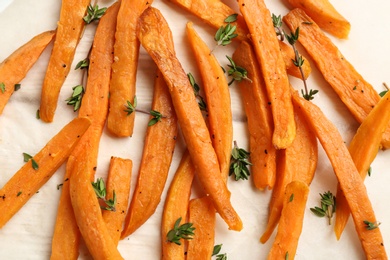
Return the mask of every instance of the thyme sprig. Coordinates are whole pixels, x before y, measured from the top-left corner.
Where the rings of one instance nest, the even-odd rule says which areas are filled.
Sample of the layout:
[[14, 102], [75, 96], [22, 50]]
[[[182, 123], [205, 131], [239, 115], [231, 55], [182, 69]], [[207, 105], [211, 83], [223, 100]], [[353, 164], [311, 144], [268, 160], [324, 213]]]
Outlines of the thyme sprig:
[[83, 96], [85, 91], [84, 92], [84, 87], [81, 85], [77, 85], [72, 88], [73, 91], [71, 96], [67, 99], [64, 101], [67, 101], [67, 105], [70, 105], [74, 107], [73, 110], [76, 111], [80, 108]]
[[227, 260], [227, 255], [226, 253], [220, 254], [221, 248], [222, 248], [222, 244], [219, 244], [214, 246], [212, 256], [216, 256], [216, 260]]
[[363, 223], [364, 223], [367, 230], [372, 230], [378, 228], [381, 223], [377, 221], [373, 222], [367, 221], [369, 220], [364, 220]]
[[389, 91], [389, 88], [385, 82], [384, 81], [383, 86], [384, 86], [386, 90], [383, 91], [378, 94], [382, 97]]
[[32, 167], [34, 170], [38, 170], [39, 169], [39, 165], [38, 164], [30, 154], [24, 153], [23, 154], [24, 162], [27, 162], [31, 160], [32, 166]]
[[248, 72], [247, 71], [245, 68], [236, 65], [232, 58], [226, 55], [226, 57], [229, 61], [230, 64], [226, 65], [229, 67], [228, 74], [228, 75], [232, 77], [232, 80], [228, 83], [229, 87], [234, 81], [238, 81], [239, 82], [243, 80], [247, 80], [251, 82], [253, 81], [247, 77]]
[[237, 181], [241, 179], [243, 180], [247, 180], [250, 175], [250, 170], [249, 172], [248, 166], [253, 165], [247, 160], [249, 159], [249, 155], [250, 153], [243, 149], [238, 147], [237, 143], [238, 142], [234, 141], [234, 146], [232, 150], [231, 157], [229, 172], [230, 177], [233, 173], [235, 176], [235, 180]]
[[190, 73], [188, 73], [187, 76], [189, 80], [192, 87], [193, 87], [194, 93], [198, 103], [200, 110], [203, 111], [207, 112], [207, 105], [203, 97], [199, 94], [200, 90], [200, 88], [198, 84], [196, 82], [194, 76]]
[[5, 88], [5, 84], [2, 82], [0, 82], [0, 90], [3, 94], [4, 93], [6, 89]]
[[182, 217], [178, 218], [174, 224], [174, 227], [167, 234], [167, 241], [174, 243], [178, 245], [182, 245], [180, 239], [184, 239], [188, 240], [192, 239], [195, 234], [194, 233], [195, 228], [194, 228], [192, 223], [185, 223], [181, 225], [180, 224]]
[[123, 110], [127, 113], [127, 117], [128, 116], [133, 113], [136, 109], [137, 105], [137, 98], [138, 97], [134, 96], [133, 104], [129, 101], [127, 99], [127, 105], [125, 105], [125, 106], [126, 109]]
[[148, 125], [148, 126], [152, 126], [156, 124], [157, 122], [161, 121], [164, 116], [158, 111], [154, 110], [152, 110], [151, 109], [150, 114], [152, 117], [149, 122]]
[[320, 192], [321, 200], [321, 207], [317, 207], [311, 208], [310, 209], [316, 216], [321, 217], [327, 217], [329, 225], [331, 225], [331, 220], [336, 209], [336, 197], [329, 191], [322, 194]]
[[79, 61], [75, 67], [75, 70], [80, 69], [88, 69], [89, 67], [89, 59], [88, 57], [84, 59], [80, 61]]
[[225, 46], [229, 44], [230, 44], [232, 39], [238, 36], [239, 35], [235, 33], [236, 29], [236, 26], [231, 24], [231, 23], [236, 21], [237, 19], [238, 14], [233, 14], [229, 16], [223, 21], [227, 23], [226, 27], [222, 25], [217, 31], [213, 39], [217, 42], [217, 46], [221, 46], [219, 45]]
[[103, 16], [107, 9], [106, 7], [102, 8], [98, 8], [100, 7], [96, 4], [94, 5], [90, 4], [87, 8], [87, 15], [83, 17], [83, 19], [86, 24], [90, 24], [92, 22], [96, 20], [98, 20]]
[[114, 190], [113, 193], [113, 198], [107, 200], [106, 197], [106, 189], [104, 181], [102, 178], [98, 178], [96, 182], [93, 182], [91, 183], [96, 194], [97, 198], [105, 204], [105, 206], [101, 206], [102, 209], [110, 211], [115, 211], [116, 199], [116, 195]]

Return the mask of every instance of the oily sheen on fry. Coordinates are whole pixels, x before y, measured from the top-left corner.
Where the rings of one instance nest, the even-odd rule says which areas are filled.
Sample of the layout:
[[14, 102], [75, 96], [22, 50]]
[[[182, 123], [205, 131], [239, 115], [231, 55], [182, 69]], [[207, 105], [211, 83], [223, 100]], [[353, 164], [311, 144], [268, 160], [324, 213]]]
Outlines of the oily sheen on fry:
[[210, 135], [200, 111], [191, 86], [186, 74], [176, 56], [173, 46], [172, 34], [167, 23], [161, 13], [156, 8], [148, 8], [141, 16], [138, 22], [138, 29], [137, 34], [142, 45], [153, 59], [164, 76], [170, 91], [173, 103], [183, 135], [196, 170], [199, 180], [205, 191], [212, 198], [215, 208], [228, 225], [230, 229], [238, 231], [242, 229], [242, 222], [232, 205], [230, 201], [230, 193], [224, 181], [220, 175], [220, 170], [217, 157], [211, 143]]

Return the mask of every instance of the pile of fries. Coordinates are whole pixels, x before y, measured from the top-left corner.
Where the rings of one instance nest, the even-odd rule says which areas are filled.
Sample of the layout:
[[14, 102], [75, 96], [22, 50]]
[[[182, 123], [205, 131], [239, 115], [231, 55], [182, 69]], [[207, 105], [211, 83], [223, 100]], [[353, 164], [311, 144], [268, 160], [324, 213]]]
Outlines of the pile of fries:
[[[384, 45], [378, 40], [373, 54], [363, 53], [355, 47], [370, 41], [358, 34], [359, 19], [341, 5], [335, 9], [328, 1], [313, 4], [308, 0], [273, 3], [251, 0], [227, 1], [216, 0], [92, 1], [52, 0], [45, 3], [13, 3], [0, 13], [4, 18], [17, 11], [36, 17], [35, 26], [21, 21], [0, 21], [0, 28], [6, 28], [1, 39], [0, 68], [0, 162], [3, 166], [0, 182], [0, 259], [125, 259], [221, 259], [225, 252], [229, 259], [323, 259], [331, 257], [338, 259], [387, 259], [386, 246], [390, 236], [387, 220], [390, 214], [386, 206], [388, 156], [390, 144], [390, 94], [379, 95], [386, 85], [385, 55], [376, 50]], [[231, 155], [237, 144], [249, 151], [250, 176], [239, 178], [231, 176]], [[322, 194], [328, 191], [336, 197], [336, 207], [323, 207], [324, 215], [335, 215], [325, 222], [309, 209], [319, 205]], [[218, 29], [223, 31], [227, 25], [233, 27], [230, 38], [218, 41]], [[171, 234], [180, 227], [189, 233], [176, 237]], [[80, 69], [83, 60], [88, 57], [88, 69]], [[223, 245], [220, 252], [213, 254], [216, 245]], [[279, 29], [275, 22], [275, 18], [284, 24]], [[367, 18], [376, 16], [363, 9]], [[23, 10], [29, 4], [33, 7], [28, 11]]]

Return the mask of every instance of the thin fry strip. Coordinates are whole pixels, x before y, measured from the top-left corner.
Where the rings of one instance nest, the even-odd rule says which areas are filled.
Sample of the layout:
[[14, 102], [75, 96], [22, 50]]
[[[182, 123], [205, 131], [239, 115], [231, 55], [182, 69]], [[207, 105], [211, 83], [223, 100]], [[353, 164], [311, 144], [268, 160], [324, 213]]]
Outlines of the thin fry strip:
[[[296, 132], [296, 128], [294, 120], [294, 114], [291, 99], [290, 87], [286, 71], [286, 67], [281, 54], [270, 13], [263, 0], [239, 0], [238, 4], [250, 31], [256, 54], [260, 64], [272, 110], [274, 124], [273, 143], [277, 149], [283, 149], [289, 147], [295, 138]], [[258, 17], [263, 17], [263, 19], [258, 19]]]
[[329, 121], [318, 107], [312, 103], [304, 99], [299, 97], [297, 93], [293, 93], [293, 101], [296, 105], [296, 109], [301, 109], [310, 125], [323, 147], [332, 165], [337, 178], [344, 193], [352, 214], [355, 225], [355, 227], [366, 255], [367, 259], [387, 259], [385, 248], [383, 243], [383, 239], [379, 228], [368, 230], [365, 226], [364, 221], [376, 222], [376, 218], [364, 184], [359, 174], [348, 150], [340, 134], [335, 126]]
[[[363, 79], [363, 78], [345, 58], [338, 49], [313, 21], [313, 20], [300, 9], [294, 9], [287, 14], [283, 19], [286, 25], [292, 30], [300, 27], [299, 41], [303, 46], [315, 62], [325, 79], [334, 90], [358, 122], [361, 123], [373, 108], [380, 101], [380, 96], [370, 84]], [[382, 144], [384, 148], [390, 148], [390, 123], [383, 137]]]
[[52, 40], [55, 35], [55, 31], [46, 31], [34, 37], [16, 50], [0, 64], [0, 84], [4, 84], [4, 90], [5, 91], [1, 90], [0, 97], [0, 115], [3, 110], [9, 99], [13, 93], [15, 88], [15, 84], [18, 84], [25, 77], [28, 72], [38, 59], [43, 51]]
[[181, 129], [191, 157], [194, 162], [197, 174], [201, 183], [207, 194], [209, 194], [218, 212], [232, 230], [242, 230], [242, 224], [241, 220], [230, 202], [230, 193], [221, 175], [217, 157], [211, 143], [210, 136], [194, 95], [193, 90], [183, 69], [175, 54], [171, 32], [168, 25], [160, 12], [156, 9], [150, 7], [143, 13], [138, 21], [138, 31], [137, 35], [142, 45], [150, 55], [157, 65], [164, 76], [170, 90], [174, 107], [176, 111]]
[[113, 134], [121, 137], [132, 136], [135, 117], [135, 111], [128, 115], [126, 109], [127, 100], [133, 104], [136, 90], [136, 79], [139, 51], [139, 42], [136, 36], [136, 22], [138, 18], [142, 13], [154, 0], [142, 0], [138, 1], [128, 0], [122, 0], [121, 6], [118, 15], [115, 39], [114, 54], [115, 58], [112, 67], [112, 76], [110, 86], [110, 108], [107, 121], [107, 129]]
[[317, 139], [315, 133], [310, 127], [302, 111], [294, 106], [295, 118], [297, 125], [297, 135], [292, 145], [287, 149], [279, 151], [277, 162], [277, 179], [273, 190], [269, 206], [269, 217], [266, 229], [260, 240], [263, 244], [267, 241], [273, 232], [280, 219], [283, 207], [284, 196], [287, 185], [293, 181], [299, 181], [304, 183], [309, 186], [314, 176], [316, 170], [318, 159], [318, 154]]
[[[79, 117], [88, 117], [91, 121], [91, 126], [80, 142], [72, 153], [73, 157], [83, 158], [86, 162], [88, 166], [88, 173], [91, 182], [96, 171], [98, 150], [100, 139], [107, 116], [108, 106], [108, 93], [111, 70], [111, 65], [113, 58], [112, 52], [114, 43], [114, 36], [117, 13], [119, 9], [119, 3], [116, 3], [107, 9], [105, 15], [101, 18], [96, 31], [90, 57], [89, 75], [86, 89], [79, 112]], [[79, 246], [80, 233], [78, 229], [70, 199], [69, 186], [69, 180], [73, 174], [74, 159], [68, 159], [60, 200], [52, 242], [52, 248], [51, 259], [63, 259], [65, 254], [70, 259], [77, 259]]]
[[309, 191], [309, 187], [306, 183], [298, 181], [293, 181], [287, 185], [284, 194], [283, 203], [283, 207], [276, 237], [268, 256], [269, 260], [278, 259], [294, 259], [300, 235], [302, 230], [305, 208]]
[[272, 114], [263, 78], [252, 47], [246, 42], [242, 42], [233, 55], [233, 59], [237, 65], [246, 69], [248, 73], [248, 77], [252, 82], [244, 80], [238, 83], [248, 123], [249, 136], [250, 158], [252, 164], [251, 169], [253, 181], [256, 187], [261, 190], [267, 188], [272, 189], [274, 185], [276, 177], [276, 150], [272, 143], [273, 123], [272, 118]]
[[69, 72], [74, 56], [77, 45], [84, 29], [85, 23], [83, 19], [90, 0], [63, 0], [62, 3], [56, 36], [42, 88], [40, 110], [39, 108], [40, 119], [46, 122], [52, 122], [54, 117], [60, 91], [63, 84]]
[[[349, 151], [359, 173], [363, 180], [364, 180], [371, 164], [377, 155], [383, 133], [386, 129], [390, 120], [390, 92], [387, 93], [379, 102], [363, 121], [351, 142], [349, 147]], [[339, 239], [349, 218], [350, 212], [346, 199], [339, 185], [338, 184], [337, 196], [336, 219], [334, 228], [337, 239]]]
[[189, 153], [186, 151], [183, 155], [178, 168], [171, 183], [166, 197], [162, 217], [161, 230], [162, 252], [162, 260], [168, 260], [172, 259], [179, 260], [185, 260], [185, 250], [184, 246], [178, 246], [175, 244], [167, 241], [167, 234], [172, 228], [176, 220], [181, 217], [183, 220], [187, 219], [187, 213], [192, 184], [195, 172]]
[[202, 77], [203, 89], [208, 109], [208, 114], [207, 118], [209, 123], [208, 128], [212, 138], [211, 140], [217, 156], [221, 170], [222, 178], [226, 179], [228, 175], [229, 171], [233, 137], [233, 129], [230, 94], [227, 81], [223, 71], [219, 63], [208, 47], [193, 28], [192, 23], [187, 23], [186, 30], [190, 45]]
[[106, 193], [109, 199], [113, 199], [113, 193], [115, 193], [116, 197], [115, 211], [103, 210], [102, 215], [107, 227], [113, 241], [117, 246], [120, 239], [123, 223], [127, 212], [130, 190], [131, 177], [132, 169], [133, 164], [131, 160], [127, 159], [123, 159], [118, 157], [111, 157], [109, 170], [106, 185]]
[[172, 103], [171, 97], [167, 86], [161, 72], [158, 72], [155, 82], [154, 88], [152, 109], [161, 113], [164, 117], [160, 122], [148, 127], [144, 143], [144, 148], [136, 186], [131, 201], [129, 210], [126, 216], [124, 227], [121, 237], [124, 238], [131, 234], [143, 224], [155, 211], [161, 199], [161, 195], [164, 189], [170, 166], [172, 159], [178, 131], [177, 122], [177, 118]]
[[[31, 159], [18, 171], [10, 179], [0, 190], [1, 197], [0, 204], [0, 228], [4, 226], [22, 207], [50, 178], [68, 157], [75, 146], [90, 126], [90, 121], [85, 118], [79, 118], [73, 120], [69, 123], [58, 133]], [[37, 162], [38, 168], [34, 167], [33, 162]]]
[[207, 259], [211, 258], [213, 252], [214, 240], [214, 232], [216, 219], [215, 210], [212, 203], [211, 199], [206, 196], [201, 198], [192, 199], [189, 204], [189, 218], [188, 222], [192, 223], [195, 228], [195, 234], [192, 239], [188, 241], [187, 260]]

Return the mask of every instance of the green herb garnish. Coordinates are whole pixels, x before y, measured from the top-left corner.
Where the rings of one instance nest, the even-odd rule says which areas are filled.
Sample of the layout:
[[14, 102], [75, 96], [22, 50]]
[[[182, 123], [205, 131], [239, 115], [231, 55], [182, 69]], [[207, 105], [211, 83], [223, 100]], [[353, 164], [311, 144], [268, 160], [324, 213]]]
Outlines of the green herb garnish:
[[80, 108], [83, 95], [84, 95], [84, 89], [82, 85], [78, 85], [74, 87], [73, 86], [73, 91], [72, 96], [65, 100], [66, 102], [67, 100], [67, 105], [70, 105], [74, 107], [73, 110], [76, 111]]
[[123, 111], [127, 112], [127, 116], [128, 116], [134, 112], [137, 106], [137, 98], [138, 97], [134, 96], [133, 104], [131, 104], [131, 102], [127, 100], [127, 105], [125, 105], [126, 109]]
[[32, 167], [34, 170], [38, 170], [39, 169], [39, 165], [38, 164], [31, 155], [27, 154], [28, 153], [23, 153], [24, 162], [27, 162], [31, 160], [32, 166]]
[[222, 244], [218, 245], [216, 245], [214, 246], [212, 256], [216, 256], [216, 260], [227, 260], [227, 255], [226, 253], [222, 254], [220, 254], [221, 248], [222, 248]]
[[193, 88], [196, 99], [197, 99], [200, 110], [208, 112], [207, 111], [207, 105], [203, 97], [199, 94], [200, 90], [200, 88], [198, 84], [196, 83], [195, 79], [191, 73], [188, 73], [187, 76], [189, 80], [191, 85]]
[[181, 245], [180, 239], [184, 239], [188, 240], [192, 239], [195, 234], [194, 233], [195, 228], [194, 228], [192, 223], [185, 223], [179, 226], [180, 223], [182, 219], [181, 217], [176, 220], [176, 221], [173, 228], [167, 234], [167, 241], [174, 243], [178, 245]]
[[247, 76], [248, 71], [244, 68], [236, 65], [232, 58], [228, 56], [225, 57], [229, 60], [230, 65], [229, 63], [227, 66], [229, 67], [228, 74], [228, 75], [232, 77], [232, 80], [228, 83], [229, 87], [234, 81], [238, 81], [239, 82], [243, 80], [247, 80], [251, 82], [252, 82]]
[[96, 195], [98, 199], [102, 201], [106, 206], [101, 206], [102, 209], [110, 211], [115, 211], [116, 199], [116, 195], [114, 190], [113, 193], [113, 198], [108, 200], [106, 198], [106, 189], [105, 184], [102, 178], [98, 178], [96, 182], [92, 182], [92, 185]]
[[75, 70], [80, 69], [87, 69], [89, 66], [89, 58], [86, 58], [78, 62], [75, 68]]
[[369, 220], [364, 220], [363, 223], [367, 226], [365, 226], [367, 230], [372, 230], [378, 228], [381, 223], [377, 221], [373, 222], [367, 221]]
[[236, 141], [234, 141], [234, 146], [232, 150], [230, 165], [229, 174], [230, 177], [233, 173], [235, 176], [235, 180], [237, 181], [241, 179], [244, 180], [248, 180], [250, 173], [249, 169], [247, 167], [251, 165], [253, 165], [248, 161], [249, 155], [250, 153], [243, 149], [238, 147]]
[[102, 8], [99, 9], [99, 7], [96, 3], [93, 7], [91, 3], [87, 8], [87, 15], [82, 19], [84, 20], [86, 24], [90, 24], [92, 22], [96, 20], [98, 20], [103, 16], [107, 9], [106, 7]]
[[322, 194], [320, 194], [321, 198], [321, 207], [317, 207], [311, 208], [310, 209], [316, 216], [321, 217], [327, 217], [329, 225], [331, 225], [331, 220], [336, 209], [336, 197], [329, 191]]
[[156, 124], [157, 122], [161, 121], [161, 120], [163, 117], [163, 115], [159, 112], [155, 110], [151, 110], [150, 113], [150, 114], [152, 117], [149, 122], [148, 125], [148, 126], [152, 126]]

